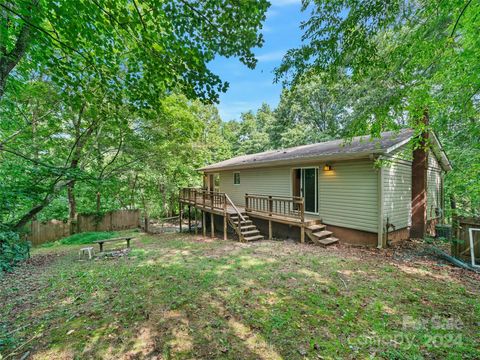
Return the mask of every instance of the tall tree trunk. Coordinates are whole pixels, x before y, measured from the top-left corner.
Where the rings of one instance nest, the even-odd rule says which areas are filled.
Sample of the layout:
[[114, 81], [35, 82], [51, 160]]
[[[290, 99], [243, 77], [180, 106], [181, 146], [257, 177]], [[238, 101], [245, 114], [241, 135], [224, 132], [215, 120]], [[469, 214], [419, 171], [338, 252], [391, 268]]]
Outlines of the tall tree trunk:
[[[3, 97], [8, 77], [12, 71], [18, 64], [25, 54], [31, 39], [31, 30], [30, 25], [24, 23], [16, 39], [14, 47], [9, 52], [6, 45], [8, 40], [6, 37], [0, 38], [0, 99]], [[0, 13], [0, 27], [3, 29], [2, 33], [6, 36], [10, 36], [9, 31], [11, 20], [11, 13], [3, 6]], [[26, 18], [27, 21], [31, 21], [33, 12], [37, 11], [38, 0], [33, 0], [27, 7], [29, 14]], [[6, 6], [15, 6], [12, 4], [7, 4]]]
[[[37, 204], [20, 219], [13, 227], [14, 230], [18, 230], [28, 223], [32, 219], [52, 201], [59, 191], [67, 187], [67, 191], [69, 195], [69, 218], [73, 212], [76, 219], [76, 202], [71, 203], [70, 199], [76, 199], [74, 197], [70, 198], [70, 193], [74, 195], [75, 179], [69, 179], [60, 183], [62, 176], [59, 176], [53, 185], [51, 189], [40, 203]], [[78, 166], [82, 151], [88, 139], [94, 131], [97, 122], [92, 123], [82, 134], [80, 128], [81, 119], [86, 106], [84, 103], [79, 112], [78, 118], [75, 124], [76, 128], [75, 141], [72, 147], [72, 152], [69, 169], [74, 170], [78, 168]]]
[[70, 235], [73, 235], [76, 231], [77, 211], [76, 200], [74, 190], [75, 185], [75, 181], [72, 181], [67, 187], [68, 200], [69, 204], [69, 217], [70, 231]]
[[59, 177], [52, 187], [51, 191], [47, 194], [41, 202], [37, 204], [28, 212], [18, 220], [16, 224], [11, 228], [15, 231], [18, 231], [24, 226], [31, 220], [53, 200], [60, 190], [61, 190], [70, 183], [70, 181], [64, 182], [59, 182]]

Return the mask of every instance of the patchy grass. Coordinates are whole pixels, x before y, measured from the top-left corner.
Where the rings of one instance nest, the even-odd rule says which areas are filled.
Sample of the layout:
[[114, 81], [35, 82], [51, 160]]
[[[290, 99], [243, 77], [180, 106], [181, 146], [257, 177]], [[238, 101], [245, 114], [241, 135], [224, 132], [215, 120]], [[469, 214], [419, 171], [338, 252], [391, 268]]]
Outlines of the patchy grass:
[[430, 358], [480, 358], [478, 329], [480, 319], [479, 282], [462, 271], [428, 262], [394, 260], [388, 253], [345, 248], [323, 249], [308, 245], [266, 241], [251, 244], [206, 240], [185, 235], [139, 236], [127, 258], [78, 261], [76, 245], [36, 249], [32, 261], [2, 280], [0, 291], [1, 313], [0, 337], [3, 342], [2, 355], [17, 358], [29, 350], [32, 359], [69, 359], [73, 358], [136, 359], [261, 359], [374, 358], [395, 359]]

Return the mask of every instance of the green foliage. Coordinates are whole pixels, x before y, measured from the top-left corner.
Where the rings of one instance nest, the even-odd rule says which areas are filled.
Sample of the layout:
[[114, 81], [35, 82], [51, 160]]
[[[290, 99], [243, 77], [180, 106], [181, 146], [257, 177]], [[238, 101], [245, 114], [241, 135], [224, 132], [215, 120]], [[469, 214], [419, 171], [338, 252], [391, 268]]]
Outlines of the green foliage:
[[[33, 71], [39, 70], [58, 84], [81, 92], [86, 82], [93, 79], [96, 88], [107, 89], [112, 98], [117, 99], [127, 91], [132, 101], [138, 101], [138, 105], [157, 102], [159, 96], [179, 89], [191, 98], [200, 97], [215, 100], [218, 92], [225, 91], [228, 85], [208, 69], [207, 65], [217, 54], [228, 57], [236, 57], [248, 67], [255, 67], [256, 60], [251, 49], [263, 45], [263, 39], [259, 31], [269, 4], [266, 0], [260, 0], [253, 3], [246, 1], [219, 0], [197, 1], [152, 0], [131, 2], [126, 0], [98, 1], [55, 1], [38, 0], [2, 3], [0, 30], [2, 36], [1, 57], [13, 61], [13, 67], [18, 64], [14, 73], [1, 73], [0, 80], [9, 75], [14, 86], [20, 86]], [[17, 52], [11, 50], [20, 47], [23, 51]]]
[[86, 232], [72, 235], [68, 237], [58, 240], [54, 242], [47, 243], [42, 245], [42, 247], [49, 247], [61, 245], [71, 245], [90, 244], [97, 240], [101, 240], [113, 238], [120, 236], [117, 232]]
[[335, 1], [313, 0], [304, 2], [304, 9], [311, 9], [311, 17], [303, 24], [305, 44], [301, 48], [289, 50], [277, 72], [277, 77], [294, 84], [301, 81], [303, 77], [327, 72], [326, 80], [336, 85], [346, 76], [352, 80], [352, 88], [358, 95], [352, 103], [356, 119], [354, 129], [368, 129], [373, 135], [405, 118], [410, 125], [419, 128], [418, 121], [427, 110], [433, 120], [454, 125], [458, 119], [478, 112], [478, 104], [475, 99], [479, 92], [480, 74], [476, 70], [480, 65], [480, 39], [478, 35], [480, 2], [457, 0], [438, 3], [426, 0], [413, 2], [403, 0], [389, 1], [363, 1], [347, 0]]
[[[368, 133], [378, 135], [381, 131], [410, 126], [420, 133], [426, 127], [418, 120], [427, 115], [430, 120], [428, 128], [436, 131], [453, 163], [454, 169], [445, 179], [446, 195], [456, 199], [459, 212], [466, 215], [478, 215], [480, 211], [479, 159], [480, 117], [480, 72], [475, 70], [480, 68], [480, 38], [477, 33], [480, 26], [480, 2], [457, 0], [442, 2], [397, 0], [393, 1], [319, 0], [308, 0], [303, 2], [303, 11], [310, 11], [311, 17], [302, 24], [304, 42], [300, 48], [289, 50], [276, 71], [276, 78], [291, 88], [287, 91], [302, 93], [307, 79], [320, 77], [322, 86], [330, 90], [326, 98], [331, 96], [347, 110], [346, 124], [343, 133], [351, 136]], [[286, 112], [292, 111], [293, 106], [286, 106]], [[346, 100], [342, 93], [347, 94]]]
[[29, 257], [30, 243], [26, 241], [20, 240], [19, 234], [11, 231], [0, 231], [0, 276], [3, 271], [11, 271], [15, 265], [17, 263]]

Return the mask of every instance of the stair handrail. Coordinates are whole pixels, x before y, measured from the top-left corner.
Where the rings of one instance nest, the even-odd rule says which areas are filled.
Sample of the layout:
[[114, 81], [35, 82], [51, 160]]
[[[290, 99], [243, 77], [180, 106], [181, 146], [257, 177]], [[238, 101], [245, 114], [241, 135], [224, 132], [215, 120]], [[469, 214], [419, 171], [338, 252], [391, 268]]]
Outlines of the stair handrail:
[[228, 194], [225, 193], [225, 197], [227, 201], [233, 208], [239, 217], [240, 219], [241, 217], [242, 221], [246, 221], [242, 214], [241, 213], [232, 201], [228, 195]]

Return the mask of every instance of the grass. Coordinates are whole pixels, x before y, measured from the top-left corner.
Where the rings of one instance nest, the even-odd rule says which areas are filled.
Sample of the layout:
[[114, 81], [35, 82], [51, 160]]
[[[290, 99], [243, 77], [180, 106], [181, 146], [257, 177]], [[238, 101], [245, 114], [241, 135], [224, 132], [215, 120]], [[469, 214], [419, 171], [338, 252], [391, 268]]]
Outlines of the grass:
[[118, 237], [118, 232], [86, 232], [84, 233], [75, 234], [53, 242], [46, 243], [40, 246], [46, 248], [61, 245], [73, 245], [86, 244], [90, 244], [97, 240], [101, 240], [113, 238]]
[[205, 240], [185, 235], [139, 236], [127, 258], [78, 261], [76, 245], [35, 249], [32, 262], [4, 279], [0, 291], [1, 311], [0, 337], [3, 341], [2, 355], [16, 358], [30, 350], [32, 359], [69, 359], [73, 358], [114, 359], [304, 359], [381, 358], [385, 359], [460, 358], [480, 358], [478, 330], [480, 318], [479, 283], [451, 268], [421, 261], [413, 262], [396, 261], [386, 254], [352, 249], [322, 249], [312, 246], [267, 241], [250, 244]]

